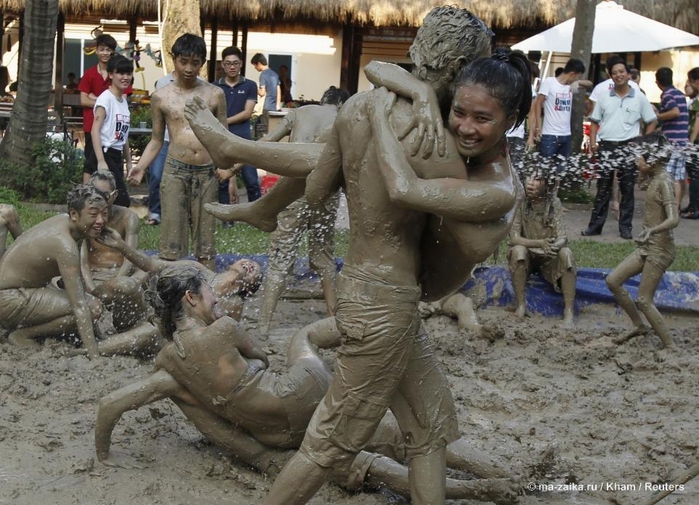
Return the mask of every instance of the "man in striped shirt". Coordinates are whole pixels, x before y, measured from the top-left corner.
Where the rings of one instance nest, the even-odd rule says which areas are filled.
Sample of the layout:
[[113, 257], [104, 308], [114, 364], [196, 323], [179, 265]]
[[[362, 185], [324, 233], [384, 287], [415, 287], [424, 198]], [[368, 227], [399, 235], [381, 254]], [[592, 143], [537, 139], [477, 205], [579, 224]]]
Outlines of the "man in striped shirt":
[[673, 71], [667, 67], [661, 67], [656, 72], [656, 83], [662, 92], [660, 110], [658, 114], [658, 120], [662, 123], [661, 130], [674, 147], [672, 155], [666, 167], [674, 181], [676, 201], [679, 209], [686, 189], [685, 156], [685, 151], [688, 140], [688, 126], [689, 116], [685, 97], [683, 93], [673, 86]]

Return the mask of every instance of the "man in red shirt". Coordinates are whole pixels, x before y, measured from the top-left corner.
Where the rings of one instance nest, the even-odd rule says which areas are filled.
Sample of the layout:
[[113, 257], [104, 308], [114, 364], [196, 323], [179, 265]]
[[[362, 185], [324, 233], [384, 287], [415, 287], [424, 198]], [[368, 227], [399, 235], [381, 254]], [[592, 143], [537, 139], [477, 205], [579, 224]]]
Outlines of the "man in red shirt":
[[[90, 177], [97, 169], [97, 162], [92, 143], [91, 134], [94, 117], [93, 109], [95, 102], [99, 95], [110, 87], [111, 83], [107, 70], [107, 63], [115, 51], [117, 45], [116, 41], [111, 35], [101, 34], [96, 39], [96, 54], [98, 58], [98, 64], [88, 69], [81, 78], [78, 88], [80, 92], [81, 104], [83, 108], [83, 126], [85, 137], [85, 159], [83, 181], [86, 184]], [[132, 89], [130, 85], [125, 91], [126, 96], [131, 94]]]

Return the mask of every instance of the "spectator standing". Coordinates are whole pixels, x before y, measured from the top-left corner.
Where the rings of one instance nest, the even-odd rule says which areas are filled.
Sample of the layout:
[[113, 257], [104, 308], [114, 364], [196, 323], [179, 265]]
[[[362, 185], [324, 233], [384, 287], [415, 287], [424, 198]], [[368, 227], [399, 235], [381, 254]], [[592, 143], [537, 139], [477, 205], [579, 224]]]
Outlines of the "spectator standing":
[[263, 134], [267, 134], [269, 127], [269, 111], [275, 111], [280, 109], [281, 103], [281, 89], [279, 76], [274, 71], [269, 68], [267, 58], [261, 53], [257, 53], [251, 58], [251, 63], [256, 70], [260, 73], [260, 78], [258, 90], [258, 96], [264, 97], [263, 108], [263, 114], [258, 120], [258, 133]]
[[652, 132], [656, 126], [657, 118], [650, 103], [644, 94], [629, 85], [629, 72], [625, 61], [617, 55], [607, 59], [607, 70], [616, 85], [610, 92], [600, 94], [591, 116], [590, 145], [592, 153], [599, 153], [599, 170], [594, 208], [587, 229], [580, 232], [584, 236], [600, 235], [607, 217], [614, 175], [618, 176], [621, 197], [619, 223], [620, 237], [630, 240], [632, 236], [632, 222], [634, 206], [634, 189], [636, 178], [636, 164], [625, 146], [641, 134], [641, 120], [646, 123], [646, 133]]
[[686, 169], [689, 180], [689, 204], [687, 208], [683, 210], [681, 217], [689, 219], [699, 219], [699, 117], [699, 67], [695, 67], [688, 72], [688, 76], [687, 85], [690, 98], [693, 98], [689, 106], [690, 122], [689, 147], [687, 152]]
[[[255, 82], [246, 78], [241, 74], [242, 62], [242, 53], [239, 48], [231, 46], [226, 48], [222, 52], [222, 64], [224, 75], [216, 84], [223, 90], [226, 99], [228, 131], [244, 139], [252, 140], [250, 120], [257, 102], [258, 87]], [[228, 167], [218, 167], [217, 176], [221, 182], [219, 186], [219, 203], [227, 204], [236, 203], [237, 195], [236, 179], [228, 180], [238, 171]], [[247, 191], [248, 201], [252, 202], [260, 198], [261, 194], [260, 186], [256, 168], [249, 165], [236, 165], [240, 170]]]
[[685, 151], [688, 141], [689, 117], [685, 95], [673, 85], [673, 71], [667, 67], [661, 67], [656, 72], [656, 84], [662, 90], [660, 109], [657, 115], [658, 119], [661, 123], [661, 130], [673, 147], [672, 155], [666, 166], [668, 172], [674, 181], [677, 205], [679, 210], [686, 188]]
[[[541, 84], [534, 108], [534, 112], [536, 120], [535, 136], [541, 135], [540, 152], [541, 156], [548, 158], [558, 157], [563, 158], [569, 158], [571, 151], [571, 123], [573, 90], [570, 85], [579, 80], [586, 67], [579, 59], [570, 59], [566, 64], [562, 73], [556, 77], [550, 77], [543, 80]], [[543, 126], [541, 116], [542, 106], [544, 111], [543, 120]]]
[[124, 56], [116, 55], [111, 58], [107, 65], [107, 69], [110, 87], [99, 96], [95, 102], [93, 114], [93, 125], [91, 134], [98, 171], [110, 171], [114, 177], [118, 193], [113, 203], [123, 207], [130, 207], [130, 199], [124, 179], [123, 163], [126, 158], [127, 172], [131, 172], [132, 165], [131, 154], [128, 142], [128, 136], [130, 124], [130, 113], [125, 92], [130, 86], [133, 73], [133, 63]]
[[[113, 55], [117, 45], [116, 41], [111, 35], [102, 34], [97, 37], [95, 42], [98, 61], [97, 65], [88, 69], [79, 81], [78, 88], [80, 95], [80, 101], [83, 108], [83, 128], [85, 136], [85, 160], [83, 178], [83, 183], [86, 184], [92, 174], [98, 168], [91, 135], [94, 117], [93, 108], [98, 97], [111, 86], [107, 68], [107, 63]], [[126, 95], [130, 94], [131, 90], [130, 85], [125, 91]]]
[[289, 73], [289, 69], [287, 65], [279, 65], [279, 73], [282, 107], [289, 102], [293, 101], [293, 97], [291, 93], [292, 82]]

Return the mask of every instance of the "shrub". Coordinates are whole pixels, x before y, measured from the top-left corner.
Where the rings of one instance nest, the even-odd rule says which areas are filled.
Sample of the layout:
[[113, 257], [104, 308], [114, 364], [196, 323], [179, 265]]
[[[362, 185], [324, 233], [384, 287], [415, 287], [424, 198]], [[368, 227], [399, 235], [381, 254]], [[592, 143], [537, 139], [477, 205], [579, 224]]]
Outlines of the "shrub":
[[73, 147], [71, 143], [61, 139], [47, 138], [33, 146], [32, 155], [34, 162], [30, 167], [12, 167], [4, 166], [2, 170], [13, 174], [10, 183], [12, 189], [16, 190], [23, 199], [32, 200], [48, 203], [65, 203], [67, 192], [76, 185], [81, 183], [84, 161], [82, 152]]

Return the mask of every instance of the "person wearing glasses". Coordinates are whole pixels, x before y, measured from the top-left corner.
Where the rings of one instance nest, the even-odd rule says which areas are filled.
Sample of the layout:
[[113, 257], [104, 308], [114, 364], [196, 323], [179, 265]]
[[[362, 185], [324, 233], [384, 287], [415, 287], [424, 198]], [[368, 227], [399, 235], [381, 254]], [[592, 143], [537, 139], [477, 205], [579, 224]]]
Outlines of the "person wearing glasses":
[[[227, 123], [229, 131], [235, 135], [248, 140], [252, 139], [250, 120], [257, 101], [257, 84], [241, 74], [242, 64], [242, 53], [239, 48], [231, 46], [222, 50], [222, 67], [225, 75], [215, 84], [224, 91], [227, 109]], [[220, 181], [219, 192], [219, 202], [224, 204], [237, 203], [237, 187], [234, 181], [228, 181], [240, 170], [247, 191], [248, 201], [252, 202], [261, 196], [260, 186], [256, 168], [246, 164], [239, 164], [234, 167], [218, 167], [216, 174]]]

